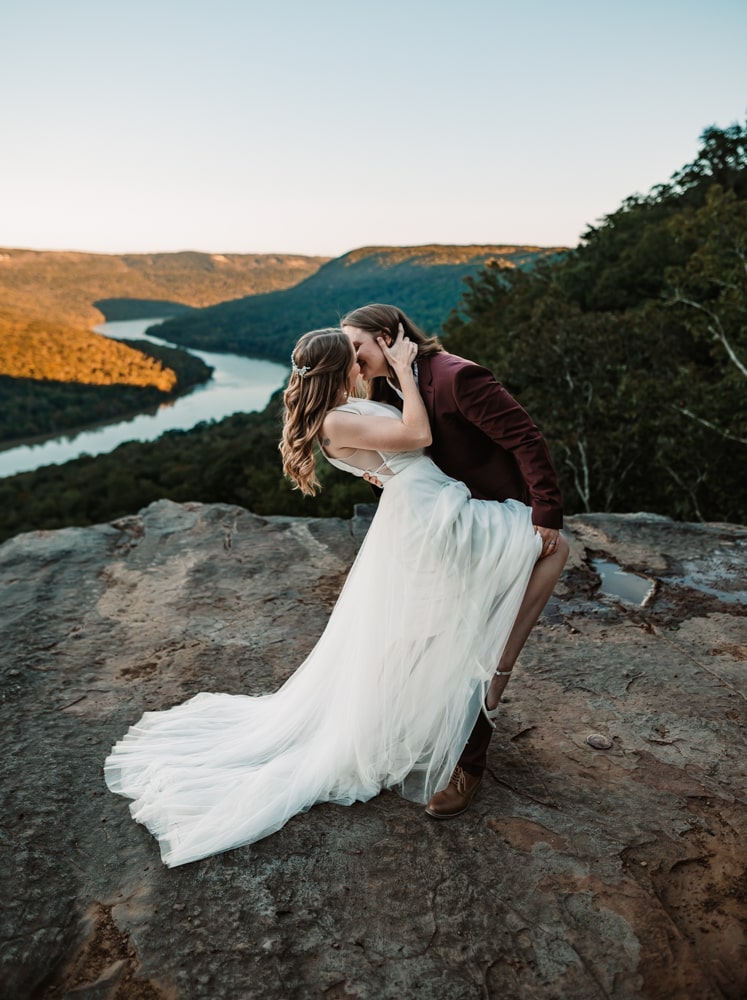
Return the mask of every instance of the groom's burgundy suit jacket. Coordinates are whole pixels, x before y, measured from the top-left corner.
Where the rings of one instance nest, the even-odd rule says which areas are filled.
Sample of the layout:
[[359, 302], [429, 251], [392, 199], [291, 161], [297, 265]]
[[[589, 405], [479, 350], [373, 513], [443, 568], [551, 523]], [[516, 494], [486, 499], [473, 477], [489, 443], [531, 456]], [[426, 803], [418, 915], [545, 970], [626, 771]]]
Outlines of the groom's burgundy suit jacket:
[[556, 474], [545, 442], [538, 428], [526, 412], [487, 369], [454, 355], [444, 352], [418, 360], [418, 382], [431, 425], [433, 441], [429, 454], [445, 473], [465, 483], [476, 498], [493, 500], [517, 499], [532, 507], [532, 523], [545, 527], [562, 528], [562, 502]]

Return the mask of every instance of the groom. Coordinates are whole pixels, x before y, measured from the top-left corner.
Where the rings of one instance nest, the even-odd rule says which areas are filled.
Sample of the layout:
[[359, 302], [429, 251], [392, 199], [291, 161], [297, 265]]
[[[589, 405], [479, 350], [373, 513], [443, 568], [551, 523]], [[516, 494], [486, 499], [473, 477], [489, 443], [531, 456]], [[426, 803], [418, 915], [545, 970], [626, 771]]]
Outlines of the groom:
[[[475, 498], [494, 500], [517, 499], [531, 506], [533, 523], [542, 540], [541, 554], [531, 576], [520, 610], [486, 696], [487, 710], [496, 709], [520, 651], [551, 594], [565, 564], [569, 546], [558, 530], [562, 527], [561, 497], [556, 475], [544, 439], [533, 421], [488, 370], [444, 351], [437, 338], [425, 335], [402, 311], [391, 305], [370, 304], [345, 315], [341, 325], [353, 344], [363, 379], [368, 382], [371, 398], [398, 405], [398, 390], [390, 379], [389, 367], [376, 339], [381, 336], [388, 345], [395, 341], [400, 325], [405, 335], [418, 344], [416, 375], [432, 429], [433, 442], [428, 454], [445, 473], [465, 483]], [[436, 793], [425, 808], [432, 818], [447, 819], [460, 815], [469, 807], [484, 773], [493, 724], [481, 712], [447, 787]]]

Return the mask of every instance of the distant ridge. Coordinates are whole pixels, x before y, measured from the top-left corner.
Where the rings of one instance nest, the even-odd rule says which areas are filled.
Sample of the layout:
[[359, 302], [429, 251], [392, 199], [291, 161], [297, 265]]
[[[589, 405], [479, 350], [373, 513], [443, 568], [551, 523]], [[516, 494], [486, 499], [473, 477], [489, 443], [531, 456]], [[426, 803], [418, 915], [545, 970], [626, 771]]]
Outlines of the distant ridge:
[[566, 248], [517, 245], [430, 245], [409, 247], [372, 246], [356, 249], [324, 264], [313, 274], [291, 288], [253, 296], [194, 311], [159, 325], [154, 332], [168, 340], [186, 346], [231, 352], [286, 361], [288, 352], [299, 335], [307, 330], [336, 324], [342, 315], [356, 307], [372, 301], [390, 302], [399, 306], [427, 331], [437, 334], [450, 312], [458, 307], [464, 288], [464, 281], [493, 260], [505, 268], [530, 268], [538, 258], [557, 255]]
[[347, 266], [365, 259], [377, 263], [383, 267], [390, 267], [406, 261], [418, 261], [422, 266], [453, 265], [461, 263], [473, 263], [477, 260], [501, 258], [513, 266], [520, 266], [534, 261], [538, 256], [560, 252], [566, 249], [561, 247], [546, 248], [530, 245], [489, 244], [428, 244], [408, 246], [380, 246], [376, 245], [355, 249], [333, 259], [329, 263], [340, 262]]
[[[190, 307], [202, 307], [242, 296], [264, 293], [288, 287], [306, 278], [330, 258], [286, 254], [214, 254], [191, 251], [172, 253], [109, 255], [78, 252], [0, 248], [0, 300], [3, 308], [24, 317], [65, 322], [88, 328], [102, 321], [102, 311], [93, 306], [95, 302], [118, 299], [160, 301]], [[164, 313], [138, 312], [140, 318]]]

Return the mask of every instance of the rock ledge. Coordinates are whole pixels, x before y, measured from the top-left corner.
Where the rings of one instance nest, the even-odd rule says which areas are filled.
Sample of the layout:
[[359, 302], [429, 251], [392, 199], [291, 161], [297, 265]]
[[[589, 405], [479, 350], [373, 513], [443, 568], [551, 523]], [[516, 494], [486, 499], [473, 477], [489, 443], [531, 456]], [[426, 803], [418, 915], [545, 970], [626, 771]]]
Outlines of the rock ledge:
[[[261, 843], [171, 871], [161, 867], [155, 843], [103, 784], [101, 764], [111, 745], [144, 710], [167, 707], [202, 690], [257, 693], [276, 689], [301, 661], [321, 631], [365, 529], [367, 511], [353, 521], [258, 517], [236, 506], [159, 503], [114, 524], [21, 535], [0, 546], [3, 782], [0, 995], [4, 997], [164, 1000], [168, 998], [440, 998], [734, 998], [747, 994], [744, 917], [746, 811], [744, 793], [747, 528], [722, 524], [682, 524], [649, 515], [585, 515], [568, 519], [573, 558], [518, 665], [491, 750], [489, 770], [471, 811], [450, 823], [436, 823], [392, 793], [350, 808], [318, 806]], [[643, 608], [600, 593], [593, 559], [606, 558], [653, 581], [653, 593]], [[609, 749], [594, 749], [586, 740], [594, 732], [609, 739]]]

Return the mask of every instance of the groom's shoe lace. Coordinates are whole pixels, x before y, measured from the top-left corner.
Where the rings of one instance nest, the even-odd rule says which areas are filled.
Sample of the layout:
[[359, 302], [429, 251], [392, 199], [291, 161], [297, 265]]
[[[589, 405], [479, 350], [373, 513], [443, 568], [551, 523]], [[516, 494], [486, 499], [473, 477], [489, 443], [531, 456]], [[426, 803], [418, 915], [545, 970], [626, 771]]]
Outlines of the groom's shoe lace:
[[450, 778], [450, 784], [454, 785], [460, 795], [464, 795], [467, 788], [467, 781], [466, 772], [457, 764]]

